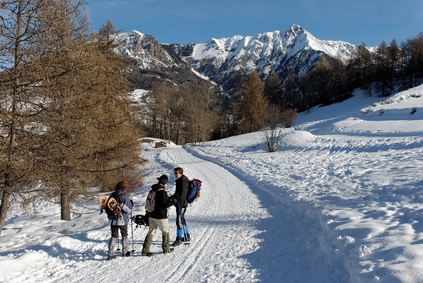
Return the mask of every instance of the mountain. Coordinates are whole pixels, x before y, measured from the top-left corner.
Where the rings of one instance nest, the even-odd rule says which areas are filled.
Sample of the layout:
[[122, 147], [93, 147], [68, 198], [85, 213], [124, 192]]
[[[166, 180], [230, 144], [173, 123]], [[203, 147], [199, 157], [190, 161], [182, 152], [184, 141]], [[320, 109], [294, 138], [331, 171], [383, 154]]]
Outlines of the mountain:
[[[213, 39], [203, 43], [185, 45], [181, 44], [163, 44], [156, 41], [153, 36], [134, 31], [116, 35], [118, 46], [115, 51], [133, 61], [132, 70], [145, 74], [154, 74], [155, 81], [158, 81], [157, 73], [164, 78], [179, 83], [189, 80], [207, 79], [221, 86], [224, 91], [232, 93], [239, 79], [252, 71], [256, 69], [262, 79], [274, 73], [278, 73], [282, 79], [293, 73], [300, 75], [309, 71], [314, 68], [322, 57], [330, 59], [336, 58], [345, 61], [352, 56], [355, 45], [341, 41], [320, 40], [298, 25], [294, 24], [283, 33], [278, 30], [252, 36], [243, 36], [237, 35], [229, 38]], [[135, 83], [132, 88], [146, 88]]]
[[189, 65], [185, 62], [179, 54], [185, 54], [186, 50], [190, 50], [190, 46], [177, 45], [173, 46], [161, 44], [155, 40], [153, 36], [144, 34], [136, 31], [116, 34], [113, 38], [118, 45], [115, 49], [115, 52], [128, 59], [128, 74], [131, 89], [142, 89], [149, 90], [155, 85], [167, 81], [180, 85], [187, 81], [192, 81], [204, 80], [191, 70]]

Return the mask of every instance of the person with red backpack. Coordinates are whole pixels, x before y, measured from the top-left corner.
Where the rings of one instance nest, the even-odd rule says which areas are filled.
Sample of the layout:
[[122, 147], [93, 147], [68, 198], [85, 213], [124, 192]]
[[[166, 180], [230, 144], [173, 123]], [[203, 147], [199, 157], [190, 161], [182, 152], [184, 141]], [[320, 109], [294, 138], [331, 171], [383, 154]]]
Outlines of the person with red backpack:
[[167, 175], [163, 175], [158, 178], [158, 183], [151, 186], [151, 190], [155, 193], [149, 195], [147, 199], [146, 210], [149, 221], [149, 229], [144, 241], [142, 251], [142, 256], [151, 256], [154, 254], [150, 252], [150, 246], [158, 227], [162, 231], [162, 247], [163, 253], [170, 253], [174, 249], [169, 247], [170, 238], [169, 231], [168, 212], [168, 208], [173, 205], [177, 201], [169, 198], [165, 190], [168, 183], [168, 179]]
[[190, 181], [187, 176], [184, 175], [183, 168], [177, 166], [174, 170], [175, 181], [176, 187], [174, 195], [171, 198], [178, 200], [175, 204], [176, 210], [176, 219], [177, 233], [175, 241], [172, 245], [174, 246], [178, 246], [184, 242], [190, 242], [190, 236], [188, 226], [186, 222], [185, 215], [188, 204], [187, 197], [189, 186]]

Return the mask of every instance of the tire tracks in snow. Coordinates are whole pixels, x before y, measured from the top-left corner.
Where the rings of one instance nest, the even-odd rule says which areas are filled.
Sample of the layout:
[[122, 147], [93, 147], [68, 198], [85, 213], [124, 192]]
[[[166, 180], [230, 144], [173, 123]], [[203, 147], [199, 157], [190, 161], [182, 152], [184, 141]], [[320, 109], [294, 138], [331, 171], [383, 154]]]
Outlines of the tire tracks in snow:
[[[244, 255], [253, 252], [258, 246], [254, 237], [258, 232], [252, 223], [262, 217], [266, 217], [266, 211], [260, 207], [257, 197], [252, 193], [247, 184], [220, 166], [213, 163], [196, 157], [180, 148], [161, 149], [156, 161], [161, 163], [164, 168], [182, 167], [189, 178], [198, 178], [204, 181], [200, 199], [188, 207], [186, 216], [192, 238], [191, 245], [178, 258], [182, 258], [172, 269], [167, 271], [168, 276], [165, 281], [172, 282], [192, 282], [193, 278], [197, 278], [201, 281], [218, 282], [234, 280], [241, 282], [254, 282], [257, 271], [253, 270], [246, 270], [249, 264]], [[171, 223], [171, 234], [174, 229], [174, 216], [170, 215], [169, 219]], [[185, 246], [175, 248], [175, 254], [179, 254]], [[231, 272], [227, 272], [229, 265]]]
[[[222, 167], [239, 180], [245, 182], [259, 198], [266, 208], [270, 216], [262, 218], [260, 222], [256, 222], [255, 229], [265, 231], [259, 235], [262, 243], [256, 251], [247, 256], [253, 267], [260, 271], [259, 280], [277, 282], [304, 282], [311, 278], [317, 282], [345, 282], [349, 276], [343, 265], [343, 259], [334, 252], [337, 247], [330, 242], [330, 237], [320, 224], [320, 213], [314, 210], [312, 203], [299, 205], [291, 202], [290, 198], [284, 192], [284, 188], [274, 188], [271, 181], [259, 178], [256, 172], [249, 173], [237, 168], [237, 164], [223, 158], [222, 160], [209, 156], [207, 152], [203, 155], [200, 148], [192, 148], [186, 145], [187, 152], [201, 159]], [[255, 162], [247, 158], [239, 162]], [[241, 168], [245, 167], [244, 163]]]

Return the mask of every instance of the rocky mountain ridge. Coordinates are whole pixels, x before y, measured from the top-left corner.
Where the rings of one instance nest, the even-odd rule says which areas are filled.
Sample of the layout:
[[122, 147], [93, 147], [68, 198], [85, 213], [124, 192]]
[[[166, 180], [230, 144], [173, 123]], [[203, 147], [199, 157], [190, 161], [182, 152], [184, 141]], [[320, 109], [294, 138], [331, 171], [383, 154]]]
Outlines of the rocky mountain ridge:
[[[254, 36], [244, 36], [236, 35], [232, 37], [219, 39], [213, 38], [203, 43], [185, 45], [181, 44], [163, 44], [156, 41], [153, 36], [134, 31], [115, 35], [115, 39], [118, 45], [115, 51], [131, 60], [132, 64], [131, 71], [158, 81], [169, 80], [178, 85], [187, 81], [207, 79], [220, 86], [222, 90], [229, 93], [233, 92], [240, 79], [255, 69], [263, 80], [268, 76], [277, 72], [282, 80], [292, 73], [299, 75], [306, 73], [313, 69], [323, 56], [329, 59], [337, 58], [346, 62], [352, 55], [356, 45], [341, 41], [320, 40], [298, 25], [294, 24], [284, 32], [276, 31], [268, 32]], [[145, 78], [138, 83], [135, 78], [131, 87], [148, 89], [148, 86], [142, 84]]]

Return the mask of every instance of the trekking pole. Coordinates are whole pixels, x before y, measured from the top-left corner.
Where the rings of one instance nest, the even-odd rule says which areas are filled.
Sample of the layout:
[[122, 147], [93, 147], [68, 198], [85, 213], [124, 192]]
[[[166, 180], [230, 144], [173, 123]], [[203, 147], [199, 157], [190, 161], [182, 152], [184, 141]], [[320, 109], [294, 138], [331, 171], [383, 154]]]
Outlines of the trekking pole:
[[133, 226], [133, 221], [131, 216], [131, 236], [132, 240], [131, 238], [132, 246], [132, 251], [130, 252], [134, 253], [135, 252], [134, 245], [134, 237], [133, 233], [134, 235]]
[[186, 245], [186, 246], [190, 244], [188, 240], [188, 237], [186, 233], [186, 224], [182, 224], [183, 229], [184, 245]]

